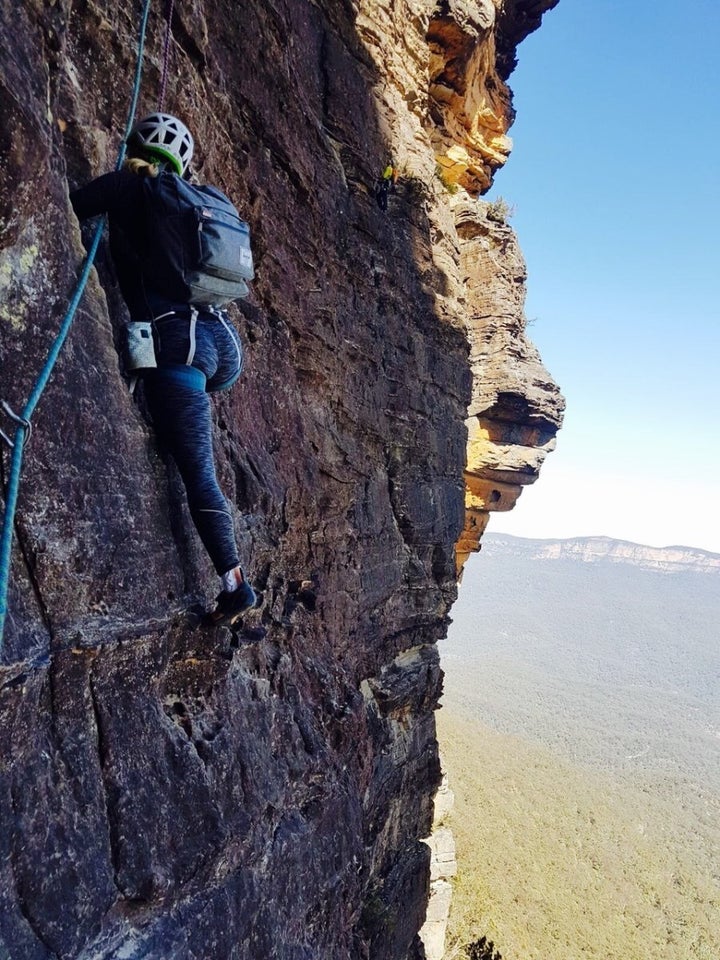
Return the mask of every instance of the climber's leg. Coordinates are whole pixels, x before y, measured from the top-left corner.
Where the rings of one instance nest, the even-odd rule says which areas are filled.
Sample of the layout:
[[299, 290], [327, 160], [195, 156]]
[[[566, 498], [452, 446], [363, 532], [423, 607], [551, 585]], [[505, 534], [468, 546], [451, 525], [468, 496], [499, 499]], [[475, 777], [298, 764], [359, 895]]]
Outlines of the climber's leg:
[[[149, 372], [145, 378], [145, 391], [149, 408], [158, 439], [175, 460], [184, 483], [193, 522], [218, 574], [222, 575], [239, 567], [239, 561], [232, 516], [227, 502], [217, 482], [212, 445], [212, 424], [209, 399], [204, 389], [204, 377], [196, 369], [167, 367]], [[190, 381], [195, 373], [199, 378], [194, 386]]]

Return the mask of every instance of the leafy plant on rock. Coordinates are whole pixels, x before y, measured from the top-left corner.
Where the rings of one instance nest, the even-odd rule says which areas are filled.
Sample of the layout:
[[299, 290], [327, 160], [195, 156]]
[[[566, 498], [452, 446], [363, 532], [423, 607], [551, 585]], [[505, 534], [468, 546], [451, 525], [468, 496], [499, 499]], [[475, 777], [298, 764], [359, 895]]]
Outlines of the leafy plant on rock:
[[515, 214], [515, 208], [511, 205], [502, 197], [499, 197], [492, 201], [487, 201], [486, 212], [487, 218], [495, 222], [502, 224], [506, 224], [509, 219]]
[[502, 956], [500, 952], [495, 950], [495, 946], [492, 940], [488, 941], [484, 936], [474, 942], [467, 944], [464, 949], [468, 960], [502, 960]]

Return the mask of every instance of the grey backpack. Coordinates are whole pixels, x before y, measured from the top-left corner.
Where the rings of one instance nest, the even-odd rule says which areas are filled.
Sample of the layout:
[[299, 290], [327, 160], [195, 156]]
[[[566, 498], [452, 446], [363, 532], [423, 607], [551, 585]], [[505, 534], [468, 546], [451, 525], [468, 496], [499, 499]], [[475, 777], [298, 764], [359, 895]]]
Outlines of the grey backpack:
[[219, 306], [248, 295], [247, 281], [253, 279], [254, 271], [249, 228], [229, 199], [215, 187], [192, 185], [175, 174], [163, 170], [157, 177], [144, 179], [149, 242], [142, 254], [142, 273], [152, 280], [152, 287], [172, 299], [198, 306]]

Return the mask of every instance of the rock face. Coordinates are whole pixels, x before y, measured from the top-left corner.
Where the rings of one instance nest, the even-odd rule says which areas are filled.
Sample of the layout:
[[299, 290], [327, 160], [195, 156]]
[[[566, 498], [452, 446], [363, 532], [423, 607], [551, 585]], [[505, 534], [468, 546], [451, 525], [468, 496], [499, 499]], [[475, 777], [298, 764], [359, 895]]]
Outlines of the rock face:
[[460, 199], [453, 204], [460, 247], [460, 260], [466, 279], [467, 326], [473, 381], [472, 395], [468, 410], [468, 443], [465, 475], [466, 491], [466, 520], [456, 553], [459, 572], [470, 553], [477, 550], [491, 512], [511, 510], [525, 485], [535, 482], [547, 453], [554, 449], [557, 429], [562, 417], [565, 403], [541, 362], [537, 350], [525, 335], [524, 301], [526, 276], [525, 264], [515, 236], [494, 205], [484, 205]]
[[445, 826], [445, 822], [454, 805], [454, 795], [449, 785], [447, 776], [444, 776], [436, 794], [434, 804], [433, 833], [427, 841], [431, 852], [430, 877], [430, 897], [425, 922], [420, 932], [426, 954], [426, 960], [442, 960], [445, 953], [445, 940], [452, 898], [452, 879], [457, 873], [457, 863], [454, 836], [449, 827]]
[[[522, 317], [499, 305], [480, 309], [483, 282], [473, 263], [489, 244], [484, 271], [501, 255], [483, 207], [447, 190], [455, 182], [476, 193], [502, 158], [512, 113], [505, 83], [517, 44], [556, 0], [490, 4], [329, 0], [277, 0], [240, 6], [227, 0], [176, 0], [167, 108], [183, 117], [197, 137], [200, 176], [228, 191], [252, 226], [257, 275], [251, 298], [233, 311], [248, 350], [244, 380], [215, 403], [219, 476], [234, 506], [243, 559], [264, 599], [239, 632], [192, 630], [184, 610], [216, 590], [214, 575], [193, 533], [174, 468], [162, 461], [140, 405], [129, 397], [114, 348], [125, 314], [105, 249], [37, 414], [26, 454], [0, 681], [0, 947], [15, 960], [273, 959], [280, 960], [403, 960], [424, 955], [418, 936], [427, 905], [432, 797], [440, 778], [433, 714], [442, 685], [437, 650], [456, 591], [455, 545], [463, 530], [468, 408], [488, 440], [470, 473], [509, 486], [535, 471], [559, 420], [557, 392], [522, 335]], [[68, 203], [68, 189], [113, 166], [127, 111], [139, 23], [135, 2], [0, 1], [3, 52], [0, 79], [0, 396], [21, 410], [64, 314], [82, 254], [81, 236]], [[140, 115], [157, 107], [164, 26], [159, 3], [150, 18]], [[402, 174], [386, 215], [376, 205], [372, 186], [391, 155]], [[507, 322], [506, 359], [486, 357], [499, 338], [494, 318]], [[473, 387], [473, 373], [493, 367], [499, 381]], [[514, 445], [528, 452], [526, 461], [501, 456]], [[495, 502], [471, 503], [473, 521]], [[542, 380], [542, 402], [526, 384]]]

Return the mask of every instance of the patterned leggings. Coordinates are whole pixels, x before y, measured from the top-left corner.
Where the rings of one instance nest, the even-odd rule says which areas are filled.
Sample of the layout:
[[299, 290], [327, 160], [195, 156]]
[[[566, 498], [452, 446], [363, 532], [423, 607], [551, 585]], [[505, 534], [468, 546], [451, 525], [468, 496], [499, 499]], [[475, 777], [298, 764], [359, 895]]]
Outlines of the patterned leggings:
[[242, 348], [236, 331], [224, 316], [201, 312], [193, 324], [187, 307], [181, 307], [176, 314], [155, 319], [154, 328], [158, 368], [144, 373], [145, 394], [159, 443], [175, 460], [183, 481], [193, 522], [216, 570], [220, 575], [239, 565], [232, 514], [217, 481], [213, 453], [211, 407], [207, 392], [228, 389], [239, 377], [243, 363]]

